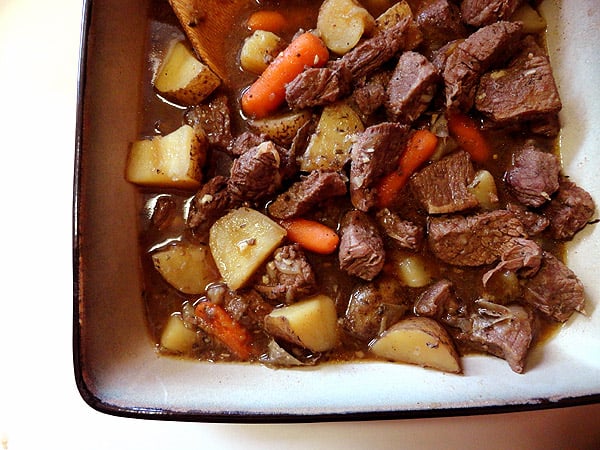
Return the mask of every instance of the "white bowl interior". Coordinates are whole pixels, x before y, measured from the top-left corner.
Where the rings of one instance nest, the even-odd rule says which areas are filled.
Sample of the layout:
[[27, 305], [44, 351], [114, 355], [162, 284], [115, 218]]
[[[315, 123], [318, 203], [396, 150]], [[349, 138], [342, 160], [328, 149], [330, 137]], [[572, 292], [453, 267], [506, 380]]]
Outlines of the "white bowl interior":
[[[136, 230], [138, 209], [135, 188], [123, 179], [128, 143], [137, 139], [146, 25], [144, 14], [149, 2], [141, 0], [108, 0], [92, 3], [83, 103], [82, 140], [76, 216], [79, 249], [78, 260], [78, 315], [76, 351], [82, 393], [92, 406], [111, 412], [159, 412], [206, 415], [291, 415], [295, 416], [390, 412], [420, 412], [441, 409], [520, 406], [598, 395], [600, 386], [600, 315], [595, 307], [600, 297], [600, 286], [596, 283], [600, 241], [600, 229], [590, 225], [568, 247], [568, 263], [586, 285], [588, 316], [576, 315], [565, 325], [559, 334], [545, 345], [532, 351], [525, 375], [514, 374], [503, 359], [473, 356], [464, 358], [464, 375], [451, 375], [407, 365], [380, 363], [332, 364], [309, 369], [274, 370], [259, 365], [202, 363], [158, 356], [149, 335], [142, 301]], [[548, 42], [563, 103], [561, 144], [566, 172], [596, 199], [600, 199], [600, 88], [600, 55], [597, 48], [600, 37], [600, 23], [595, 0], [574, 2], [546, 0], [542, 10], [548, 22]]]

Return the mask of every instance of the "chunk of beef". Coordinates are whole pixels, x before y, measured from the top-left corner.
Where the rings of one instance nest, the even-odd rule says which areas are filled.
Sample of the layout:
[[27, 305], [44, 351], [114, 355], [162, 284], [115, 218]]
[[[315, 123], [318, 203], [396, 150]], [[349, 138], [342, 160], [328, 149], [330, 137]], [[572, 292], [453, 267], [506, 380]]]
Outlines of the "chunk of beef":
[[465, 328], [454, 335], [458, 343], [482, 351], [486, 352], [506, 360], [512, 370], [517, 373], [523, 373], [529, 349], [537, 330], [537, 326], [534, 316], [524, 306], [514, 305], [504, 306], [482, 300], [476, 302], [477, 312], [472, 315], [469, 329]]
[[418, 6], [415, 12], [415, 20], [423, 32], [424, 38], [424, 46], [427, 52], [438, 49], [450, 41], [467, 36], [467, 30], [462, 22], [459, 7], [452, 2], [447, 0], [426, 0], [418, 2]]
[[511, 167], [505, 174], [505, 182], [512, 194], [524, 205], [534, 207], [538, 207], [550, 200], [550, 196], [559, 188], [559, 174], [561, 169], [560, 162], [556, 155], [536, 149], [532, 144], [527, 145], [514, 156], [514, 160]]
[[231, 170], [230, 177], [228, 181], [228, 189], [234, 198], [244, 201], [255, 202], [270, 196], [278, 190], [281, 184], [281, 177], [280, 170], [281, 160], [280, 155], [275, 145], [271, 141], [266, 141], [255, 147], [254, 147], [237, 158], [232, 165]]
[[387, 236], [389, 236], [398, 247], [416, 251], [421, 248], [424, 238], [424, 229], [411, 221], [403, 219], [388, 209], [385, 208], [377, 212], [376, 217], [380, 226]]
[[547, 228], [549, 224], [549, 220], [542, 215], [529, 210], [521, 204], [513, 203], [508, 203], [506, 209], [513, 213], [521, 222], [525, 228], [527, 235], [531, 236], [535, 236], [539, 234]]
[[205, 131], [209, 144], [217, 147], [221, 149], [227, 149], [232, 141], [230, 111], [227, 102], [227, 97], [224, 95], [219, 95], [211, 99], [208, 103], [196, 105], [188, 110], [185, 115], [185, 121], [192, 126], [199, 126]]
[[515, 52], [520, 43], [522, 24], [502, 21], [481, 28], [459, 43], [448, 57], [444, 68], [443, 75], [445, 85], [446, 107], [464, 110], [470, 109], [473, 105], [480, 76], [491, 68], [503, 63]]
[[227, 188], [228, 181], [226, 177], [220, 176], [215, 176], [202, 186], [200, 190], [195, 194], [190, 203], [187, 219], [187, 225], [190, 229], [193, 236], [202, 241], [207, 240], [209, 229], [218, 218], [224, 215], [227, 210], [237, 205]]
[[273, 309], [272, 305], [265, 301], [259, 293], [252, 289], [246, 289], [235, 291], [229, 290], [224, 283], [216, 283], [210, 285], [207, 289], [206, 298], [213, 303], [222, 305], [234, 320], [239, 321], [242, 325], [254, 328], [255, 324], [263, 324], [265, 316], [269, 314]]
[[548, 252], [544, 252], [541, 267], [535, 276], [528, 279], [524, 285], [523, 296], [523, 301], [532, 306], [554, 320], [564, 322], [576, 311], [584, 313], [585, 300], [583, 284], [571, 270], [557, 258]]
[[370, 127], [358, 134], [351, 150], [351, 161], [349, 187], [352, 204], [361, 211], [367, 211], [376, 204], [376, 196], [375, 183], [396, 164], [398, 159], [403, 150], [409, 134], [408, 126], [396, 123], [384, 122]]
[[[231, 155], [240, 156], [250, 151], [255, 152], [257, 147], [262, 144], [268, 142], [272, 145], [279, 155], [280, 163], [280, 168], [279, 172], [281, 176], [282, 180], [290, 178], [297, 174], [298, 170], [297, 158], [298, 150], [298, 145], [291, 145], [289, 149], [273, 142], [264, 134], [259, 134], [249, 131], [245, 131], [234, 139], [230, 144], [228, 151]], [[301, 126], [301, 131], [305, 128]]]
[[313, 270], [300, 246], [296, 244], [280, 247], [275, 251], [272, 259], [265, 265], [265, 273], [254, 288], [260, 293], [268, 299], [278, 301], [289, 304], [301, 298], [315, 293], [316, 287], [316, 279]]
[[486, 73], [481, 77], [475, 98], [476, 109], [498, 124], [516, 123], [534, 120], [540, 121], [546, 117], [555, 118], [562, 105], [549, 60], [542, 48], [537, 45], [532, 36], [527, 36], [523, 41], [523, 49], [507, 68]]
[[387, 70], [374, 73], [373, 77], [356, 82], [354, 90], [352, 91], [351, 98], [359, 112], [364, 116], [368, 117], [383, 105], [386, 99], [386, 88], [391, 78], [392, 72]]
[[308, 68], [299, 74], [296, 78], [286, 85], [285, 90], [285, 95], [288, 105], [293, 109], [302, 109], [331, 104], [350, 93], [352, 85], [352, 74], [348, 68], [343, 64], [339, 64], [334, 67], [312, 68]]
[[280, 219], [287, 219], [304, 215], [317, 205], [327, 199], [346, 194], [347, 190], [345, 177], [341, 174], [337, 172], [321, 171], [314, 171], [299, 181], [291, 185], [287, 191], [279, 195], [268, 207], [269, 214], [274, 217]]
[[415, 303], [414, 308], [414, 312], [418, 315], [428, 317], [447, 322], [449, 318], [459, 313], [460, 305], [454, 292], [452, 282], [446, 279], [442, 279], [429, 286], [419, 297]]
[[368, 342], [390, 326], [399, 321], [408, 309], [408, 305], [404, 304], [401, 287], [396, 280], [389, 278], [359, 285], [351, 294], [342, 322], [344, 328], [355, 337]]
[[461, 266], [477, 266], [494, 263], [500, 258], [506, 245], [514, 238], [527, 237], [521, 223], [513, 214], [506, 210], [496, 210], [468, 216], [430, 217], [428, 223], [428, 244], [435, 256], [449, 264]]
[[249, 131], [245, 131], [230, 142], [228, 149], [229, 153], [234, 156], [240, 156], [245, 153], [256, 147], [265, 141], [268, 140], [266, 136], [262, 135]]
[[368, 77], [375, 72], [385, 63], [397, 54], [406, 45], [408, 28], [411, 21], [410, 17], [406, 16], [393, 26], [377, 33], [370, 38], [366, 39], [341, 57], [337, 63], [346, 66], [352, 74], [353, 80], [358, 80], [364, 77]]
[[352, 276], [356, 276], [365, 280], [371, 280], [377, 276], [383, 267], [385, 259], [385, 253], [382, 239], [375, 223], [373, 223], [367, 214], [357, 210], [347, 212], [342, 221], [341, 228], [341, 237], [339, 247], [339, 256], [340, 268]]
[[439, 77], [437, 69], [421, 54], [414, 52], [404, 52], [399, 59], [386, 90], [386, 98], [385, 105], [388, 116], [391, 120], [406, 124], [410, 124], [418, 118], [427, 108], [431, 102], [436, 91]]
[[523, 0], [462, 0], [460, 8], [463, 20], [470, 25], [478, 27], [491, 24], [498, 21], [509, 19], [516, 10], [523, 2]]
[[463, 151], [457, 151], [425, 167], [410, 178], [410, 186], [413, 193], [430, 215], [463, 211], [478, 206], [478, 201], [474, 194], [468, 189], [469, 184], [474, 180], [475, 172], [469, 154]]
[[544, 209], [544, 214], [549, 220], [549, 230], [550, 234], [554, 239], [565, 240], [572, 239], [576, 233], [586, 226], [593, 216], [595, 211], [595, 204], [590, 194], [579, 186], [565, 178], [561, 178], [559, 182], [559, 189], [556, 195]]
[[494, 274], [508, 270], [519, 273], [522, 277], [531, 277], [538, 271], [542, 261], [542, 249], [537, 243], [531, 240], [522, 238], [515, 238], [508, 242], [503, 248], [503, 252], [501, 255], [501, 262], [493, 269], [485, 273], [483, 277], [483, 281], [484, 287]]
[[159, 230], [167, 228], [172, 222], [175, 216], [176, 208], [176, 202], [171, 196], [165, 195], [161, 195], [156, 200], [151, 216], [151, 222], [154, 227]]

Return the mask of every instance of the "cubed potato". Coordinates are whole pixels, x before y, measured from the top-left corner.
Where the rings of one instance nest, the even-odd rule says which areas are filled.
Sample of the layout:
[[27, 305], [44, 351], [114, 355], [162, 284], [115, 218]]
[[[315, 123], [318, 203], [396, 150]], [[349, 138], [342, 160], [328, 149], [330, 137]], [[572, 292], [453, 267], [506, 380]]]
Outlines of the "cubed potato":
[[462, 372], [459, 356], [452, 340], [445, 329], [433, 319], [425, 317], [409, 317], [394, 324], [370, 345], [370, 350], [377, 356], [391, 361], [409, 363], [431, 368], [450, 373], [458, 373]]
[[516, 22], [521, 22], [523, 25], [523, 33], [540, 33], [544, 31], [547, 25], [545, 20], [528, 2], [524, 2], [513, 14], [510, 20]]
[[243, 207], [232, 211], [215, 222], [209, 230], [209, 247], [222, 277], [230, 289], [235, 290], [241, 288], [279, 245], [286, 235], [285, 229], [265, 215], [253, 209]]
[[258, 133], [263, 134], [276, 143], [283, 146], [287, 147], [291, 144], [299, 129], [311, 119], [312, 113], [307, 110], [304, 111], [292, 112], [266, 118], [250, 120], [248, 122], [249, 127]]
[[192, 106], [200, 103], [214, 91], [221, 83], [220, 79], [209, 67], [198, 60], [194, 54], [184, 42], [178, 41], [171, 46], [158, 70], [154, 80], [154, 86], [165, 98], [176, 103], [187, 106]]
[[152, 260], [155, 268], [168, 283], [181, 292], [188, 294], [201, 294], [205, 292], [208, 285], [219, 280], [220, 275], [207, 245], [201, 244], [196, 245], [181, 243], [176, 243], [165, 247], [156, 251], [152, 254]]
[[265, 317], [265, 329], [268, 333], [314, 352], [321, 352], [330, 350], [336, 346], [338, 342], [337, 317], [335, 304], [331, 298], [325, 295], [317, 295], [290, 305], [275, 309]]
[[169, 318], [161, 334], [160, 343], [161, 348], [170, 352], [184, 354], [189, 352], [194, 344], [197, 338], [196, 332], [190, 328], [186, 327], [180, 314], [172, 314]]
[[317, 29], [321, 37], [329, 49], [336, 54], [343, 55], [356, 46], [364, 34], [369, 34], [373, 29], [375, 25], [375, 20], [368, 11], [364, 8], [355, 0], [325, 0], [322, 4], [319, 11], [317, 22]]
[[208, 142], [203, 131], [195, 129], [188, 125], [184, 125], [166, 136], [157, 136], [151, 139], [140, 140], [133, 143], [130, 149], [126, 170], [126, 178], [129, 182], [144, 186], [183, 189], [198, 189], [202, 180], [202, 167], [205, 162]]
[[493, 176], [488, 170], [478, 170], [476, 173], [472, 181], [466, 188], [475, 196], [481, 207], [487, 210], [495, 209], [498, 205], [499, 200], [495, 181]]
[[285, 42], [273, 32], [262, 30], [257, 30], [245, 40], [240, 53], [240, 63], [243, 69], [258, 74], [262, 73], [270, 63], [285, 46]]
[[390, 253], [390, 264], [395, 275], [403, 285], [414, 288], [423, 287], [431, 283], [432, 277], [426, 261], [420, 254], [399, 251]]
[[346, 102], [339, 102], [331, 105], [324, 107], [315, 132], [312, 136], [305, 152], [300, 158], [300, 167], [302, 171], [323, 170], [341, 170], [350, 158], [350, 152], [353, 141], [353, 137], [356, 133], [364, 131], [363, 123], [357, 113]]
[[375, 33], [392, 27], [406, 18], [411, 19], [406, 34], [406, 42], [404, 46], [404, 50], [410, 50], [415, 48], [423, 41], [423, 35], [418, 24], [414, 21], [414, 17], [410, 6], [406, 0], [401, 0], [390, 7], [377, 18], [375, 24]]

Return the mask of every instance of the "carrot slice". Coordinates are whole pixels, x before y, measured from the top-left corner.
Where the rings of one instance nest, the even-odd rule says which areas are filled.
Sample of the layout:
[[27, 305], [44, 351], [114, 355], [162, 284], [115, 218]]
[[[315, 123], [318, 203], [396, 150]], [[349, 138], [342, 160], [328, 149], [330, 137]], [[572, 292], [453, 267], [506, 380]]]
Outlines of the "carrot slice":
[[458, 112], [454, 112], [448, 115], [448, 125], [449, 131], [463, 149], [469, 153], [474, 161], [482, 163], [488, 160], [491, 155], [491, 150], [484, 136], [474, 120], [465, 114]]
[[377, 188], [378, 202], [378, 207], [383, 208], [390, 206], [394, 199], [402, 189], [412, 174], [432, 156], [436, 149], [438, 141], [437, 135], [428, 130], [423, 129], [414, 131], [408, 141], [406, 147], [399, 160], [398, 165], [398, 169], [389, 173], [381, 179]]
[[208, 333], [216, 337], [234, 353], [239, 358], [247, 361], [252, 353], [251, 341], [251, 337], [248, 331], [236, 321], [219, 305], [208, 301], [198, 303], [195, 309], [195, 315], [199, 319], [201, 327]]
[[287, 20], [284, 15], [277, 11], [269, 10], [260, 10], [251, 14], [247, 21], [247, 26], [250, 31], [263, 30], [275, 33], [280, 32], [286, 28], [287, 24]]
[[335, 251], [339, 243], [339, 237], [333, 229], [319, 222], [301, 218], [282, 220], [281, 225], [287, 230], [287, 236], [290, 240], [299, 244], [304, 248], [310, 251], [321, 254], [329, 254]]
[[296, 37], [267, 67], [256, 81], [243, 94], [241, 104], [243, 112], [247, 115], [256, 118], [263, 118], [278, 109], [285, 99], [285, 85], [290, 82], [307, 67], [321, 67], [326, 64], [329, 57], [329, 53], [325, 45], [320, 38], [309, 32], [305, 32]]

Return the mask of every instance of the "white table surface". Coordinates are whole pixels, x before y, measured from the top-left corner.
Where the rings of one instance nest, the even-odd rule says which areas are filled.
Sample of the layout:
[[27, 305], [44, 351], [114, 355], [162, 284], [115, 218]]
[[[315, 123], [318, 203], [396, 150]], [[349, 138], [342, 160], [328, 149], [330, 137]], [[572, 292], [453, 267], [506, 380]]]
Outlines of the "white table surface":
[[148, 421], [115, 417], [99, 413], [84, 403], [76, 390], [72, 364], [72, 300], [71, 219], [76, 93], [81, 11], [81, 0], [0, 0], [0, 124], [1, 248], [6, 259], [1, 269], [2, 293], [0, 297], [0, 449], [185, 449], [189, 448], [252, 449], [456, 448], [519, 449], [600, 448], [600, 404], [523, 413], [451, 418], [363, 422], [274, 425], [234, 425]]

